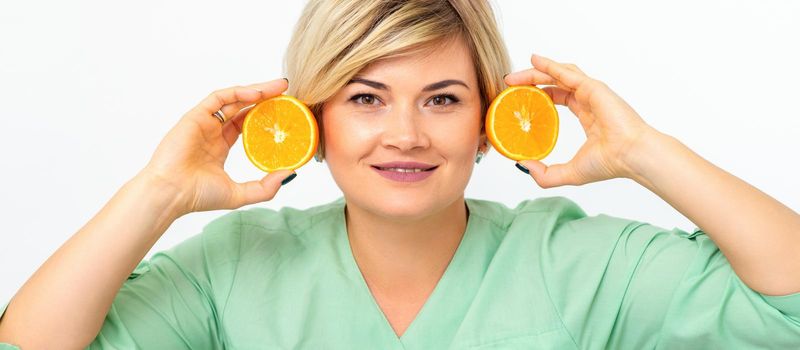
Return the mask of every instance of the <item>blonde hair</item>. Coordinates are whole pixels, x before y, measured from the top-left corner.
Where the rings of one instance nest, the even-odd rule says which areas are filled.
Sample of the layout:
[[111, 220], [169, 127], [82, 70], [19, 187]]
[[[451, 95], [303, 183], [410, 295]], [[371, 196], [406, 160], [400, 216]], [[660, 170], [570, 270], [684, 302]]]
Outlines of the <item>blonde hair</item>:
[[[288, 94], [293, 95], [308, 105], [316, 117], [322, 129], [321, 114], [323, 104], [365, 67], [378, 60], [415, 53], [428, 49], [433, 45], [459, 37], [463, 38], [472, 54], [481, 94], [482, 108], [487, 108], [489, 102], [505, 87], [502, 78], [510, 69], [508, 54], [495, 20], [489, 0], [309, 0], [297, 24], [285, 55], [284, 66], [286, 76], [290, 81]], [[320, 148], [318, 156], [322, 158], [324, 141], [320, 140]]]

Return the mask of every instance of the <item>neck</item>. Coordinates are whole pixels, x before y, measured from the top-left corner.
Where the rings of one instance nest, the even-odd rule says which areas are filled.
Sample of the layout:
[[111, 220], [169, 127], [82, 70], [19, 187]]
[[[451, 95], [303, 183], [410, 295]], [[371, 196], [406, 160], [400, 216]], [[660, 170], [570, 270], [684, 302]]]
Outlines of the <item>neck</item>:
[[410, 221], [387, 219], [351, 206], [346, 206], [347, 229], [353, 255], [365, 279], [374, 286], [391, 290], [395, 287], [414, 285], [424, 285], [437, 282], [445, 270], [460, 243], [465, 231], [468, 213], [463, 196], [440, 211], [419, 219]]

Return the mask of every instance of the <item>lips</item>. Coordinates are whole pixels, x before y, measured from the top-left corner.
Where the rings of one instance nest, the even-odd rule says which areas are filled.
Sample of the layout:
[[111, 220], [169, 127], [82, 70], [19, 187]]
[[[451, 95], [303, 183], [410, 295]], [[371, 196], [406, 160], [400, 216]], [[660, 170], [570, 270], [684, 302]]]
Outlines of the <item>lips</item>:
[[381, 170], [399, 171], [406, 172], [412, 172], [429, 171], [434, 169], [438, 166], [432, 164], [416, 162], [386, 162], [388, 163], [373, 164], [372, 167]]
[[383, 177], [394, 181], [403, 182], [415, 182], [424, 180], [431, 175], [438, 167], [438, 165], [418, 162], [388, 162], [386, 163], [374, 164], [370, 166]]

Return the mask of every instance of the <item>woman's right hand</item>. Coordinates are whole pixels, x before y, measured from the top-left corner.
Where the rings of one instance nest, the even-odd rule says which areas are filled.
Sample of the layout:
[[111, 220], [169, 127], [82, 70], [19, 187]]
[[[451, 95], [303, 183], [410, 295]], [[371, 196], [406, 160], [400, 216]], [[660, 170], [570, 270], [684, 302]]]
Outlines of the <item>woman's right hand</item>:
[[[224, 164], [231, 148], [238, 138], [248, 107], [258, 102], [281, 94], [288, 86], [288, 81], [283, 78], [269, 82], [228, 88], [215, 91], [184, 115], [159, 144], [150, 161], [136, 177], [174, 192], [176, 201], [174, 207], [176, 217], [192, 212], [226, 209], [235, 209], [245, 205], [266, 201], [274, 197], [281, 185], [282, 181], [294, 172], [287, 170], [276, 171], [267, 175], [260, 180], [241, 183], [234, 182], [224, 170]], [[227, 120], [223, 125], [212, 114], [221, 109]]]

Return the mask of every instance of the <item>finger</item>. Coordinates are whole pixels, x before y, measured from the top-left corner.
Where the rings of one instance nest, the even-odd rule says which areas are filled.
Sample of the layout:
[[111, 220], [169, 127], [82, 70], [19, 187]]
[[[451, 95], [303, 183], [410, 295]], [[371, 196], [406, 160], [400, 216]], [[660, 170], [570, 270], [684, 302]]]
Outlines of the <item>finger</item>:
[[569, 106], [572, 104], [576, 103], [574, 92], [563, 89], [558, 87], [548, 86], [541, 89], [546, 92], [550, 96], [554, 103], [558, 105]]
[[541, 188], [549, 188], [567, 185], [579, 185], [577, 176], [569, 165], [565, 164], [556, 164], [548, 166], [537, 160], [525, 160], [518, 162], [529, 170], [529, 174]]
[[[230, 148], [237, 141], [238, 137], [241, 133], [245, 117], [247, 114], [260, 100], [254, 102], [256, 103], [244, 102], [240, 102], [235, 104], [238, 111], [234, 117], [226, 121], [225, 126], [223, 126], [223, 136]], [[265, 86], [266, 82], [261, 84], [255, 84], [247, 86], [248, 87], [256, 88], [262, 90], [269, 87]], [[264, 99], [272, 98], [264, 95]]]
[[243, 183], [237, 183], [233, 198], [233, 207], [237, 208], [246, 205], [258, 203], [273, 199], [282, 185], [282, 182], [295, 172], [291, 170], [281, 170], [270, 173], [258, 181], [251, 181]]
[[563, 64], [556, 62], [545, 57], [533, 54], [531, 58], [531, 62], [534, 67], [544, 73], [554, 78], [562, 85], [567, 87], [572, 90], [576, 90], [583, 83], [592, 79], [581, 72], [579, 69], [576, 71], [568, 68]]
[[542, 88], [551, 98], [556, 105], [560, 105], [567, 106], [574, 116], [578, 118], [588, 137], [587, 125], [591, 125], [591, 118], [582, 109], [576, 98], [575, 92], [552, 86]]
[[569, 63], [564, 63], [563, 66], [568, 69], [579, 73], [585, 75], [586, 75], [577, 65]]
[[[197, 113], [191, 113], [194, 117], [199, 116], [203, 119], [207, 120], [206, 116], [214, 113], [218, 110], [222, 112], [224, 119], [226, 123], [236, 115], [240, 109], [244, 107], [244, 104], [251, 104], [259, 100], [262, 96], [262, 92], [256, 89], [244, 87], [234, 87], [229, 89], [218, 90], [209, 95], [201, 104], [197, 106]], [[220, 106], [212, 111], [213, 106]]]
[[250, 85], [245, 87], [241, 86], [234, 87], [218, 90], [213, 92], [198, 104], [195, 108], [199, 115], [210, 115], [221, 109], [228, 119], [237, 114], [239, 110], [248, 105], [279, 95], [288, 88], [288, 82], [284, 79], [278, 79], [269, 82]]
[[[242, 110], [249, 109], [257, 103], [281, 94], [285, 89], [278, 91], [275, 93], [265, 94], [264, 92], [266, 88], [269, 92], [269, 85], [271, 82], [266, 83], [258, 83], [245, 86], [247, 88], [251, 88], [261, 92], [261, 97], [254, 101], [242, 101], [225, 105], [221, 109], [226, 116], [226, 125], [228, 121], [234, 121], [238, 120], [238, 130], [241, 130], [242, 118], [247, 113], [241, 114]], [[288, 79], [282, 78], [281, 80], [288, 82]], [[234, 114], [233, 118], [229, 117]]]
[[225, 140], [229, 147], [233, 146], [237, 140], [242, 131], [244, 119], [247, 114], [256, 104], [252, 104], [247, 106], [242, 109], [229, 121], [224, 124], [222, 133]]
[[517, 85], [556, 85], [557, 83], [556, 79], [534, 68], [523, 70], [506, 75], [504, 79], [505, 83], [510, 86]]

